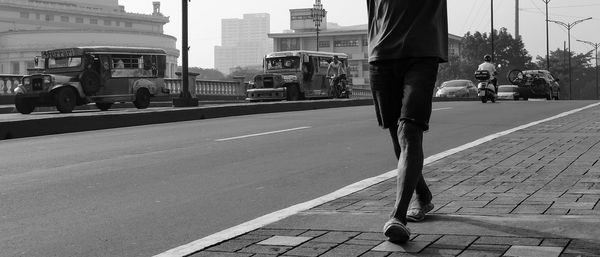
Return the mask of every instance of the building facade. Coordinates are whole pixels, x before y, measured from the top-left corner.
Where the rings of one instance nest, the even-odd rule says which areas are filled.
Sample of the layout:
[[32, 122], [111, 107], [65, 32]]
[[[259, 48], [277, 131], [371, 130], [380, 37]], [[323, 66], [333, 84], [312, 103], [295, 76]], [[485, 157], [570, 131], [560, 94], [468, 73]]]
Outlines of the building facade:
[[265, 13], [259, 13], [257, 14], [244, 14], [242, 19], [222, 19], [221, 36], [221, 46], [215, 46], [214, 57], [214, 64], [215, 68], [225, 74], [231, 73], [232, 69], [239, 67], [256, 67], [261, 65], [264, 55], [272, 51], [272, 40], [267, 36], [270, 31], [270, 15]]
[[[348, 74], [354, 86], [367, 86], [369, 82], [368, 48], [367, 31], [367, 25], [345, 26], [340, 26], [330, 23], [320, 27], [319, 40], [319, 51], [346, 53], [349, 57], [348, 70]], [[269, 37], [273, 39], [273, 44], [274, 51], [307, 50], [317, 50], [316, 28], [307, 15], [302, 16], [302, 13], [306, 14], [308, 9], [298, 9], [296, 10], [290, 10], [291, 16], [291, 31], [283, 33], [270, 33]], [[449, 34], [449, 54], [459, 55], [459, 48], [461, 37]]]
[[41, 51], [59, 48], [66, 48], [78, 46], [117, 46], [162, 48], [167, 52], [167, 76], [175, 77], [179, 52], [176, 48], [176, 37], [163, 34], [163, 26], [169, 22], [169, 18], [160, 13], [160, 2], [153, 2], [153, 14], [139, 14], [126, 12], [125, 7], [118, 4], [118, 0], [27, 0], [0, 0], [0, 74], [26, 74], [28, 68], [34, 67], [33, 58], [40, 55]]

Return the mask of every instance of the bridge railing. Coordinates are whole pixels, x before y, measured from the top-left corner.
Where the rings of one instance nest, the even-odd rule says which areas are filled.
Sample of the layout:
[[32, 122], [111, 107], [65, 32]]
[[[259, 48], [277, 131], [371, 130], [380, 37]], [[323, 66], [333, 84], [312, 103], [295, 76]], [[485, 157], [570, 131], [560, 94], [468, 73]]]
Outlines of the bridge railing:
[[[246, 90], [248, 85], [241, 80], [233, 81], [200, 80], [199, 80], [195, 80], [194, 84], [190, 86], [191, 94], [197, 96], [222, 96], [244, 98], [246, 94]], [[22, 75], [0, 74], [0, 95], [14, 95], [13, 91], [20, 82]], [[165, 87], [169, 89], [172, 95], [178, 95], [181, 93], [182, 85], [182, 80], [179, 78], [174, 78], [170, 79], [165, 79]], [[352, 98], [368, 98], [372, 97], [370, 88], [362, 86], [354, 86], [352, 90]]]
[[369, 86], [358, 85], [354, 85], [352, 88], [352, 93], [351, 98], [372, 98], [372, 94], [371, 90]]
[[[208, 96], [222, 96], [245, 97], [246, 90], [247, 86], [246, 83], [239, 81], [226, 81], [204, 80], [195, 80], [194, 84], [190, 86], [189, 90], [192, 95], [201, 96], [201, 95]], [[165, 79], [165, 87], [169, 89], [172, 95], [180, 95], [183, 86], [181, 79]]]
[[14, 94], [14, 90], [20, 82], [20, 80], [24, 76], [20, 75], [0, 74], [0, 95], [10, 95]]

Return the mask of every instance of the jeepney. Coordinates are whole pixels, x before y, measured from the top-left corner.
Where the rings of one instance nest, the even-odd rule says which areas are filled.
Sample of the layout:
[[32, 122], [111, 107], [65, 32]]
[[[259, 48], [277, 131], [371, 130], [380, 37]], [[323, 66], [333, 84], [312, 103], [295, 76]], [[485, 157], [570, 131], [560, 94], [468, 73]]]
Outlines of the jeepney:
[[342, 63], [347, 66], [348, 62], [348, 58], [347, 54], [339, 53], [308, 51], [300, 51], [292, 51], [274, 52], [266, 55], [263, 61], [263, 73], [254, 77], [246, 91], [247, 101], [284, 100], [292, 101], [311, 98], [329, 98], [334, 96], [330, 84], [330, 80], [327, 76], [327, 69], [334, 56], [337, 55]]
[[101, 110], [107, 110], [116, 102], [133, 102], [137, 108], [142, 109], [149, 107], [151, 97], [160, 95], [169, 94], [169, 90], [165, 88], [164, 81], [166, 65], [166, 53], [163, 49], [149, 48], [119, 47], [102, 46], [98, 47], [87, 46], [43, 51], [40, 56], [35, 58], [36, 69], [31, 69], [32, 74], [23, 77], [20, 84], [15, 90], [15, 106], [20, 113], [29, 114], [38, 106], [55, 106], [60, 113], [71, 113], [75, 106], [93, 103]]

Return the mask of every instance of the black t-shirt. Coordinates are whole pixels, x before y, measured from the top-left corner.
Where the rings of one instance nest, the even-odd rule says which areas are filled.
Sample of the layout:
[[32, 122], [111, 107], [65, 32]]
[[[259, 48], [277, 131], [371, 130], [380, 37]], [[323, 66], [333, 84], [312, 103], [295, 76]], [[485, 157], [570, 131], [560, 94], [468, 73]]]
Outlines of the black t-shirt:
[[448, 37], [447, 0], [367, 0], [369, 26], [368, 30], [369, 44], [369, 62], [417, 57], [438, 57], [442, 63], [448, 61]]

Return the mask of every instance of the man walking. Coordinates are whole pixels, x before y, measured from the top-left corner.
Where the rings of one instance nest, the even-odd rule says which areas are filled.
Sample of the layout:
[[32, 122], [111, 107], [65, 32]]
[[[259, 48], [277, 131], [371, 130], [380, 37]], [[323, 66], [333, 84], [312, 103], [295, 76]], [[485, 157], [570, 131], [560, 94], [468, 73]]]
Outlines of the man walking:
[[[446, 62], [448, 58], [447, 0], [367, 0], [370, 74], [370, 80], [378, 122], [381, 127], [389, 129], [398, 163], [397, 187], [396, 202], [390, 218], [384, 225], [383, 232], [391, 242], [400, 243], [408, 242], [411, 233], [406, 225], [407, 221], [422, 221], [427, 213], [433, 209], [432, 195], [422, 175], [424, 157], [422, 148], [423, 132], [428, 130], [432, 107], [432, 96], [439, 63]], [[411, 204], [413, 192], [417, 193], [415, 199]]]

